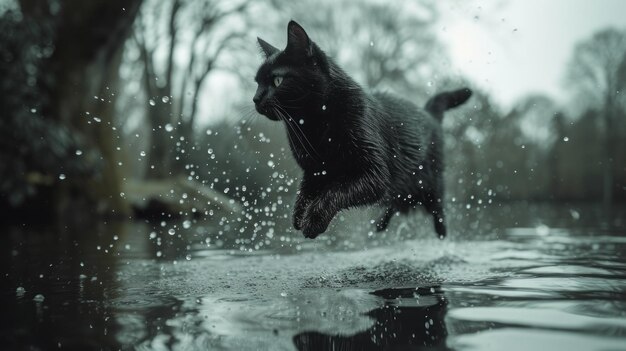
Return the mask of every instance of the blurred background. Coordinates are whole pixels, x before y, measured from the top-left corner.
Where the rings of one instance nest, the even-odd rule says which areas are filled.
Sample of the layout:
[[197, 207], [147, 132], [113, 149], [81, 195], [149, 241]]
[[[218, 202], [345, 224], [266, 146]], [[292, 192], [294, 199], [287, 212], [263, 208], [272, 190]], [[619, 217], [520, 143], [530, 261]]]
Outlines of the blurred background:
[[[254, 350], [387, 349], [623, 350], [626, 327], [626, 152], [626, 0], [315, 0], [0, 0], [0, 349], [145, 350]], [[257, 36], [282, 49], [286, 43], [286, 26], [291, 18], [302, 24], [312, 38], [365, 88], [390, 91], [422, 105], [436, 92], [468, 86], [476, 93], [467, 103], [444, 117], [447, 238], [439, 241], [432, 231], [432, 218], [421, 212], [393, 220], [387, 232], [374, 233], [370, 221], [380, 215], [381, 208], [341, 211], [324, 235], [309, 241], [291, 227], [291, 211], [301, 174], [290, 153], [284, 126], [256, 114], [252, 102], [256, 86], [253, 77], [262, 61]]]
[[255, 114], [251, 101], [255, 88], [253, 77], [262, 60], [256, 41], [257, 35], [281, 49], [285, 44], [288, 19], [298, 20], [311, 37], [365, 88], [395, 92], [421, 105], [436, 92], [468, 85], [476, 92], [468, 104], [444, 118], [447, 195], [449, 203], [468, 208], [515, 201], [596, 204], [607, 210], [626, 199], [626, 34], [622, 16], [626, 7], [622, 1], [604, 1], [601, 8], [586, 1], [434, 1], [322, 0], [313, 2], [232, 0], [63, 0], [1, 0], [0, 5], [0, 205], [1, 221], [90, 220], [97, 218], [195, 218], [225, 225], [233, 222], [248, 240], [262, 230], [269, 238], [275, 230], [289, 230], [291, 208], [301, 172], [292, 159], [283, 126]]

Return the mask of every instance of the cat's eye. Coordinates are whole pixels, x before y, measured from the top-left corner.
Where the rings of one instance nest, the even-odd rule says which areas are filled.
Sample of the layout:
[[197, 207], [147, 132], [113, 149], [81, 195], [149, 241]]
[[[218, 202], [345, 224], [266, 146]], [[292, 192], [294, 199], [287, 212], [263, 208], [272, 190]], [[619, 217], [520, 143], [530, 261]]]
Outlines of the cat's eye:
[[275, 76], [273, 82], [275, 87], [281, 86], [279, 85], [282, 83], [283, 79], [283, 77], [277, 76]]

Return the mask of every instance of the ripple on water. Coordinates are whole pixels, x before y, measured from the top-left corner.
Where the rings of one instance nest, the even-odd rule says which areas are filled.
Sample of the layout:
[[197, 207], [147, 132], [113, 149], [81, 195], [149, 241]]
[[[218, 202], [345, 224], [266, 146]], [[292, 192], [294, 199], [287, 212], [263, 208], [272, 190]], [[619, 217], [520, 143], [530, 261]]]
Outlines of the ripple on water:
[[455, 336], [451, 336], [448, 341], [449, 345], [456, 349], [460, 349], [490, 351], [500, 351], [504, 350], [511, 351], [544, 350], [590, 351], [624, 350], [624, 339], [602, 336], [595, 336], [587, 334], [579, 334], [571, 332], [550, 331], [526, 328], [499, 328], [501, 329], [488, 330], [477, 333]]
[[594, 294], [599, 297], [602, 296], [614, 296], [622, 298], [626, 292], [626, 280], [622, 279], [610, 279], [595, 277], [577, 277], [573, 276], [557, 277], [550, 277], [540, 276], [534, 277], [509, 279], [502, 282], [502, 286], [510, 288], [563, 293], [574, 293], [579, 295], [590, 294]]
[[[560, 276], [575, 275], [579, 276], [581, 275], [597, 277], [616, 277], [617, 272], [602, 268], [592, 267], [577, 265], [553, 265], [549, 266], [535, 267], [522, 270], [521, 273], [528, 273], [540, 275], [553, 275]], [[626, 274], [625, 276], [621, 278], [626, 278]]]
[[622, 331], [620, 334], [624, 335], [626, 331], [626, 320], [620, 318], [596, 317], [570, 313], [559, 310], [551, 309], [543, 305], [535, 305], [535, 307], [482, 307], [460, 308], [454, 309], [448, 312], [448, 317], [460, 320], [479, 322], [487, 321], [512, 326], [525, 326], [531, 328], [544, 328], [570, 330], [606, 329], [607, 328], [618, 329]]

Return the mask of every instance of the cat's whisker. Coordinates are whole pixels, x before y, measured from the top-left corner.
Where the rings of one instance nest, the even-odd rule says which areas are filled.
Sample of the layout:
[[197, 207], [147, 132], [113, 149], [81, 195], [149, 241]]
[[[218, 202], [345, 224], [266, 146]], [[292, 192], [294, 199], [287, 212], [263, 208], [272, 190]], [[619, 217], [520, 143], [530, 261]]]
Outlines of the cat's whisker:
[[[295, 145], [295, 143], [292, 138], [291, 133], [288, 132], [286, 133], [291, 147], [292, 149], [296, 154], [296, 155], [298, 154], [298, 150], [293, 148], [293, 145]], [[284, 120], [284, 117], [282, 117], [279, 111], [274, 107], [272, 107], [272, 109], [277, 116], [282, 120]]]
[[249, 119], [255, 118], [257, 114], [258, 115], [255, 110], [247, 106], [244, 106], [237, 108], [240, 116], [239, 121], [244, 121], [244, 122]]
[[242, 120], [241, 121], [244, 126], [249, 126], [251, 125], [258, 120], [259, 116], [258, 114], [254, 113], [250, 113], [248, 116], [244, 116]]
[[[273, 107], [273, 110], [280, 119], [284, 121], [287, 126], [289, 130], [291, 130], [304, 150], [308, 156], [313, 158], [313, 157], [308, 149], [304, 143], [301, 139], [297, 132], [289, 122], [286, 116], [281, 113], [276, 107]], [[294, 146], [295, 144], [292, 138], [291, 137], [291, 133], [288, 132], [287, 134], [291, 141]]]
[[240, 106], [238, 109], [241, 115], [239, 119], [238, 124], [243, 128], [248, 128], [257, 121], [260, 115], [254, 108], [247, 106]]
[[[299, 126], [298, 124], [288, 112], [276, 101], [276, 106], [284, 112], [287, 116], [290, 121], [293, 122], [294, 129], [297, 129], [304, 139], [316, 155], [318, 157], [314, 157], [319, 161], [321, 161], [321, 157], [320, 155], [312, 144], [306, 136], [306, 135]], [[313, 157], [313, 154], [309, 156]]]
[[[286, 118], [280, 111], [276, 110], [277, 115], [286, 123], [288, 128], [291, 132], [286, 133], [290, 139], [292, 143], [292, 145], [296, 145], [293, 140], [292, 136], [291, 136], [292, 132], [298, 142], [302, 147], [302, 148], [306, 154], [310, 157], [312, 157], [310, 152], [298, 134], [293, 128], [287, 120], [287, 116]], [[298, 148], [294, 149], [297, 154], [297, 149]]]
[[[287, 125], [289, 129], [295, 136], [301, 146], [307, 155], [313, 159], [320, 160], [319, 158], [314, 155], [311, 150], [316, 153], [315, 154], [319, 155], [302, 132], [302, 131], [296, 128], [297, 125], [294, 123], [290, 123], [294, 120], [292, 118], [285, 115], [286, 111], [278, 106], [275, 106], [283, 111], [282, 113], [277, 109], [276, 111], [281, 118]], [[304, 139], [307, 143], [302, 140]], [[308, 147], [306, 146], [308, 142]], [[290, 133], [287, 134], [290, 135]]]

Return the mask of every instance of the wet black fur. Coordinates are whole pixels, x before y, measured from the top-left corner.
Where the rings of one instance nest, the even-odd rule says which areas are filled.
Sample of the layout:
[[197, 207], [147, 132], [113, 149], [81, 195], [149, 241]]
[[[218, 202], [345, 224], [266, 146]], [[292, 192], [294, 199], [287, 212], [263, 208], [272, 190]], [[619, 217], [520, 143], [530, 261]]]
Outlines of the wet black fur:
[[[442, 238], [446, 235], [443, 206], [443, 167], [441, 119], [445, 110], [463, 104], [471, 95], [471, 90], [465, 89], [439, 94], [428, 101], [423, 110], [410, 101], [385, 93], [367, 93], [332, 61], [308, 36], [301, 26], [292, 20], [288, 26], [288, 45], [282, 52], [259, 38], [259, 43], [266, 59], [259, 69], [255, 79], [259, 85], [254, 100], [257, 111], [273, 120], [282, 120], [286, 125], [291, 149], [297, 162], [304, 172], [293, 215], [294, 228], [302, 231], [306, 237], [313, 238], [324, 232], [332, 219], [340, 210], [363, 205], [378, 204], [387, 208], [376, 224], [378, 230], [384, 230], [395, 213], [406, 213], [420, 205], [433, 216], [436, 233]], [[277, 75], [283, 79], [277, 88], [273, 82]]]

